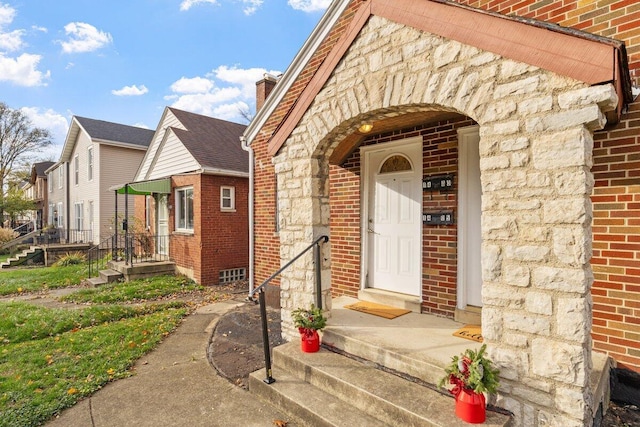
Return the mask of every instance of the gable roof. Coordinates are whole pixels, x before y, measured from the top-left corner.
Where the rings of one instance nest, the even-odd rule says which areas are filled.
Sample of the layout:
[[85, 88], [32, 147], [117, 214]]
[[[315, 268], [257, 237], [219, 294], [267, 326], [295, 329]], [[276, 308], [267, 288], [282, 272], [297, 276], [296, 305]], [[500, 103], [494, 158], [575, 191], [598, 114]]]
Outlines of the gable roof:
[[142, 150], [146, 150], [150, 143], [155, 131], [148, 129], [82, 117], [74, 116], [65, 141], [59, 162], [69, 161], [77, 140], [78, 135], [83, 130], [93, 142], [121, 146], [127, 148]]
[[37, 178], [42, 177], [46, 178], [46, 171], [56, 163], [52, 161], [46, 161], [44, 162], [40, 162], [32, 164], [31, 174], [29, 182], [32, 184], [34, 184]]
[[230, 170], [249, 173], [248, 159], [248, 153], [242, 149], [239, 138], [246, 129], [246, 125], [230, 122], [169, 107], [169, 109], [183, 125], [186, 129], [173, 129], [176, 135], [195, 159], [205, 169]]
[[[467, 6], [448, 0], [369, 0], [362, 3], [338, 41], [324, 58], [300, 95], [289, 109], [269, 140], [268, 151], [273, 156], [288, 137], [331, 75], [333, 70], [371, 16], [375, 15], [431, 33], [464, 43], [522, 62], [558, 73], [592, 85], [613, 82], [618, 93], [619, 103], [615, 120], [619, 118], [624, 105], [632, 100], [630, 80], [624, 43], [616, 40], [527, 18], [507, 16]], [[261, 110], [250, 124], [243, 136], [243, 143], [249, 146], [308, 63], [314, 52], [305, 51], [309, 49], [317, 49], [332, 29], [326, 27], [337, 22], [337, 18], [323, 18], [294, 60], [295, 68], [289, 67], [282, 78], [288, 85], [277, 85]], [[329, 9], [325, 15], [341, 13], [352, 0], [336, 0], [336, 7]], [[306, 58], [307, 63], [302, 66], [299, 58]]]
[[194, 172], [235, 176], [248, 176], [249, 166], [248, 153], [242, 149], [239, 138], [247, 126], [177, 109], [172, 107], [166, 107], [149, 148], [146, 153], [136, 174], [135, 182], [151, 179], [156, 179], [177, 174]]

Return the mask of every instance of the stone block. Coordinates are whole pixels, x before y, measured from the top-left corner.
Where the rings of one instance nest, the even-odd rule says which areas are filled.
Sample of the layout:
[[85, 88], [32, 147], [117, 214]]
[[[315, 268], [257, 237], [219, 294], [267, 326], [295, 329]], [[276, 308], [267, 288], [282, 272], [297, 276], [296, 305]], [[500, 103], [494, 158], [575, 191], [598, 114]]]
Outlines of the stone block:
[[525, 306], [526, 310], [534, 314], [549, 315], [553, 315], [553, 299], [551, 295], [546, 293], [538, 292], [530, 292], [526, 294], [525, 301]]
[[577, 128], [551, 134], [541, 135], [532, 139], [532, 161], [535, 168], [542, 170], [555, 170], [572, 166], [585, 166], [592, 167], [593, 138], [585, 128]]
[[556, 333], [560, 336], [570, 341], [581, 343], [587, 342], [589, 336], [591, 320], [590, 311], [590, 305], [589, 301], [582, 298], [559, 298], [557, 302], [556, 323]]
[[530, 284], [530, 270], [528, 266], [517, 264], [507, 264], [504, 268], [504, 282], [509, 285], [513, 286], [524, 287], [528, 287]]
[[589, 224], [591, 221], [591, 205], [590, 200], [586, 197], [575, 197], [552, 200], [545, 203], [543, 207], [543, 212], [544, 222], [548, 224]]
[[491, 240], [512, 240], [517, 235], [518, 231], [517, 223], [514, 218], [507, 216], [496, 216], [489, 214], [485, 214], [482, 218], [482, 230], [484, 238]]
[[499, 278], [501, 274], [502, 262], [501, 250], [500, 246], [484, 244], [482, 248], [481, 255], [482, 275], [483, 281], [494, 281]]
[[508, 312], [504, 313], [504, 328], [544, 336], [549, 336], [551, 331], [551, 318], [536, 315], [532, 315], [524, 311], [518, 311], [516, 312]]
[[563, 292], [570, 292], [584, 294], [589, 287], [592, 280], [584, 269], [578, 268], [562, 268], [545, 266], [533, 267], [532, 274], [532, 286], [537, 288]]
[[553, 379], [565, 384], [581, 387], [587, 385], [588, 377], [585, 367], [585, 363], [586, 349], [582, 346], [569, 344], [541, 337], [532, 339], [531, 352], [531, 360], [533, 373], [541, 377]]
[[591, 409], [593, 406], [593, 398], [589, 389], [583, 390], [567, 387], [557, 387], [555, 395], [555, 405], [559, 410], [572, 417], [572, 418], [581, 419], [591, 415]]
[[525, 262], [541, 262], [546, 260], [550, 251], [548, 247], [544, 246], [530, 245], [515, 246], [509, 245], [511, 246], [507, 246], [506, 253], [507, 259]]
[[591, 256], [589, 240], [585, 231], [581, 228], [570, 227], [564, 228], [557, 227], [553, 229], [553, 248], [554, 254], [560, 262], [568, 265], [577, 267], [587, 263]]
[[618, 102], [618, 97], [612, 84], [605, 84], [603, 85], [591, 86], [563, 93], [558, 96], [558, 104], [562, 109], [566, 109], [593, 104], [597, 104], [603, 112], [614, 110], [617, 106]]

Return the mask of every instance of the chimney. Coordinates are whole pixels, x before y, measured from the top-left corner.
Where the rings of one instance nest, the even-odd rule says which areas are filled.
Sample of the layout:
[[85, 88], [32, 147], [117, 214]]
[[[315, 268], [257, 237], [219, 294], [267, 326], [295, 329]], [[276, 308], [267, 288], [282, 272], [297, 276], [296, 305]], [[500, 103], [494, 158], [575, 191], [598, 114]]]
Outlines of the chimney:
[[264, 78], [256, 83], [256, 111], [259, 111], [261, 109], [270, 93], [275, 86], [279, 78], [268, 73], [264, 73]]

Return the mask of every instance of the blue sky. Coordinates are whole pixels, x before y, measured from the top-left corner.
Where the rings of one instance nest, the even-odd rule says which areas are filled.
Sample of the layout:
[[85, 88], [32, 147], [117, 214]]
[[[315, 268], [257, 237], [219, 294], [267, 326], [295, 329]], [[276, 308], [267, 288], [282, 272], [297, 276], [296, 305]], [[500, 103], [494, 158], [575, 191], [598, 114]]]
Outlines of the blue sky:
[[241, 123], [246, 122], [239, 113], [241, 108], [255, 114], [255, 84], [266, 72], [277, 74], [284, 72], [329, 5], [329, 0], [0, 0], [0, 101], [15, 109], [21, 109], [36, 126], [50, 129], [55, 145], [41, 156], [57, 161], [72, 115], [155, 129], [164, 108], [168, 106]]

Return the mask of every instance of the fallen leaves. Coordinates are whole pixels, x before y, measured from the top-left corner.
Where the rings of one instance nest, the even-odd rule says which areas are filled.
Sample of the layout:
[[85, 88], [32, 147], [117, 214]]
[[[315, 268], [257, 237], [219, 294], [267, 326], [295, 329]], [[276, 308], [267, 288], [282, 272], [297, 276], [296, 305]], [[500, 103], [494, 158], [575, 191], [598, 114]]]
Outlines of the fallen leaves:
[[273, 421], [273, 424], [278, 427], [285, 427], [289, 424], [287, 423], [289, 422], [282, 420], [277, 419]]

